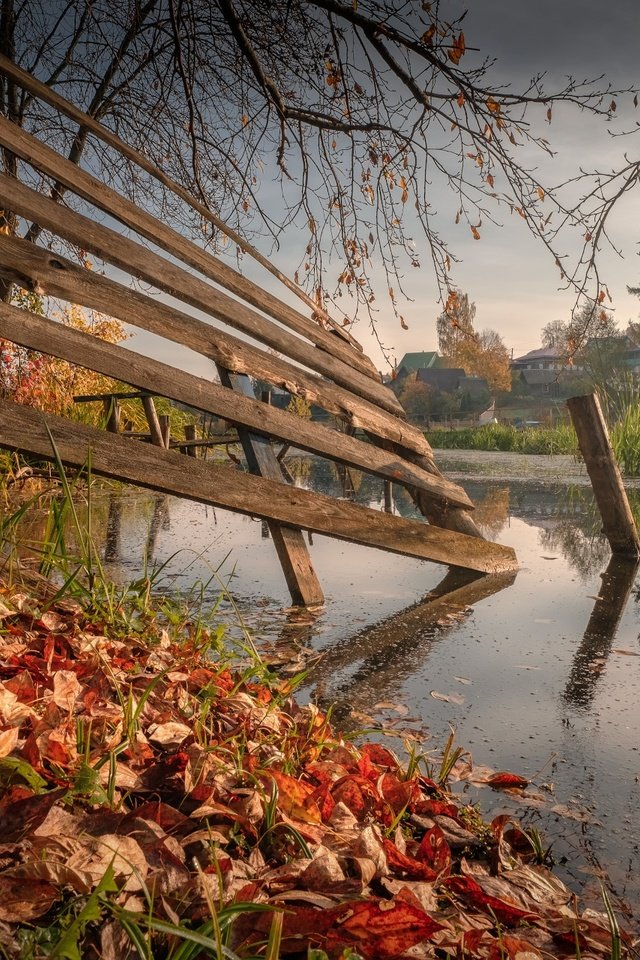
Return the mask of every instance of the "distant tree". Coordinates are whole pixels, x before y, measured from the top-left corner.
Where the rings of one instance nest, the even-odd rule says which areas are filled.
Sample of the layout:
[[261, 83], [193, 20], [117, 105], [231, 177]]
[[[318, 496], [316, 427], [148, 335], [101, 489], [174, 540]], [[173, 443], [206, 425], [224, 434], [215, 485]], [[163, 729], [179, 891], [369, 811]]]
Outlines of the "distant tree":
[[542, 329], [541, 342], [543, 347], [548, 348], [559, 348], [564, 350], [566, 348], [569, 325], [566, 321], [556, 319], [546, 324]]
[[404, 379], [399, 395], [399, 399], [409, 418], [417, 416], [424, 417], [429, 417], [432, 412], [433, 396], [435, 392], [431, 386], [422, 382], [417, 380], [416, 374], [411, 374]]
[[469, 301], [468, 295], [456, 290], [450, 293], [445, 309], [438, 318], [437, 325], [439, 352], [444, 362], [451, 367], [462, 367], [467, 375], [485, 378], [491, 392], [509, 389], [511, 384], [510, 365], [510, 354], [500, 335], [494, 330], [486, 329], [479, 333], [475, 331], [474, 320], [476, 311], [475, 304]]

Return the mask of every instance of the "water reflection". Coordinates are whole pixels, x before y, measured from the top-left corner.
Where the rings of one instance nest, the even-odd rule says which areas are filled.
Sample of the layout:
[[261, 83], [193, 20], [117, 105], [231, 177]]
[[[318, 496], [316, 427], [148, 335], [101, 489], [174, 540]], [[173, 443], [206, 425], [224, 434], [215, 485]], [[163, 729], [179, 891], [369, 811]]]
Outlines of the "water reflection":
[[[343, 638], [323, 651], [323, 659], [310, 671], [309, 682], [314, 687], [314, 698], [325, 708], [334, 704], [334, 716], [342, 728], [350, 729], [354, 727], [353, 715], [370, 709], [372, 703], [388, 700], [397, 694], [400, 687], [427, 660], [436, 641], [444, 638], [469, 613], [472, 606], [508, 587], [515, 581], [516, 573], [483, 575], [452, 568], [445, 577], [422, 601], [351, 636]], [[358, 663], [345, 679], [336, 683], [336, 678]]]
[[612, 556], [606, 569], [602, 574], [602, 583], [581, 644], [574, 656], [572, 667], [563, 694], [563, 700], [574, 707], [587, 708], [592, 704], [598, 683], [602, 673], [630, 594], [638, 568], [638, 562]]

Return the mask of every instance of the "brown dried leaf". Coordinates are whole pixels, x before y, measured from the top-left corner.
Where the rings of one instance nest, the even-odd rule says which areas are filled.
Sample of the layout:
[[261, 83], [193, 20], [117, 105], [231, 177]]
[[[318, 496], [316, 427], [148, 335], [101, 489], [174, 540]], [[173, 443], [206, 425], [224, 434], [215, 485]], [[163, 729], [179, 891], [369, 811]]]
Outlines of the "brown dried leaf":
[[80, 696], [83, 688], [79, 681], [77, 676], [73, 671], [63, 670], [58, 670], [53, 677], [53, 702], [62, 710], [70, 714], [73, 713]]
[[59, 888], [46, 881], [40, 880], [34, 880], [27, 884], [21, 879], [8, 876], [0, 875], [0, 920], [16, 923], [35, 920], [47, 913], [52, 906], [61, 896]]

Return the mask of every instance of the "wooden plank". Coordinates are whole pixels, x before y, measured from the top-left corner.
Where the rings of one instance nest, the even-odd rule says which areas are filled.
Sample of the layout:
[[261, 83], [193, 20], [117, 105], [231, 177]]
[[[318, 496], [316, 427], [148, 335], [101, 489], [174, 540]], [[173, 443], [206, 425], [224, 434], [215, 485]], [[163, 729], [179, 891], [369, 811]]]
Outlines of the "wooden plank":
[[398, 456], [334, 430], [255, 400], [232, 394], [228, 389], [122, 347], [109, 344], [89, 334], [0, 302], [0, 336], [25, 347], [57, 356], [123, 382], [131, 382], [149, 393], [162, 395], [261, 433], [270, 435], [298, 447], [408, 486], [426, 489], [434, 497], [471, 509], [473, 505], [461, 487], [410, 464]]
[[[295, 605], [312, 606], [322, 604], [324, 600], [324, 595], [311, 561], [301, 529], [286, 526], [268, 520], [269, 529], [292, 600]], [[282, 472], [272, 447], [270, 439], [240, 427], [239, 436], [249, 468], [253, 474], [275, 481], [282, 481]], [[246, 397], [253, 397], [253, 391], [248, 376], [233, 374], [223, 368], [219, 368], [219, 375], [224, 386]]]
[[567, 404], [578, 439], [579, 446], [590, 478], [603, 523], [603, 528], [613, 553], [621, 556], [640, 557], [640, 540], [613, 450], [611, 446], [607, 429], [597, 396], [591, 394], [568, 399]]
[[185, 458], [177, 452], [140, 444], [131, 457], [131, 441], [74, 422], [0, 400], [0, 446], [46, 459], [53, 459], [50, 433], [63, 463], [77, 466], [85, 464], [90, 450], [92, 469], [97, 474], [246, 514], [400, 554], [487, 573], [517, 570], [515, 554], [511, 548], [470, 537], [430, 525], [401, 518], [224, 467], [218, 467], [206, 462], [190, 461], [188, 471], [184, 468]]
[[108, 344], [92, 336], [0, 302], [0, 334], [7, 339], [32, 349], [50, 353], [120, 380], [133, 380], [141, 387], [262, 433], [271, 435], [300, 448], [394, 481], [428, 491], [434, 498], [472, 510], [474, 506], [462, 488], [446, 479], [408, 463], [400, 457], [314, 422], [304, 420], [288, 412], [238, 396], [234, 397], [225, 388], [124, 348]]
[[[37, 96], [53, 106], [107, 143], [133, 163], [139, 166], [227, 236], [272, 274], [305, 303], [308, 308], [331, 330], [335, 338], [356, 354], [362, 351], [362, 347], [355, 338], [334, 321], [325, 310], [313, 301], [298, 285], [293, 283], [269, 260], [176, 182], [165, 174], [142, 154], [128, 145], [104, 126], [11, 62], [8, 58], [0, 53], [0, 69]], [[307, 330], [307, 335], [312, 337], [313, 322], [280, 302], [227, 266], [217, 261], [218, 272], [226, 275], [225, 286], [262, 310], [281, 319], [286, 315], [289, 322]], [[363, 355], [364, 371], [373, 376], [379, 376], [370, 360]], [[50, 174], [60, 181], [64, 182], [63, 164], [59, 162]], [[325, 349], [338, 355], [338, 347], [327, 342]], [[212, 259], [209, 255], [209, 269], [213, 269]], [[10, 150], [20, 155], [15, 145]]]
[[97, 310], [191, 348], [236, 373], [245, 373], [275, 384], [374, 434], [409, 447], [426, 456], [431, 456], [431, 448], [420, 431], [371, 403], [355, 396], [347, 390], [188, 315], [181, 311], [108, 278], [78, 266], [65, 258], [20, 239], [0, 234], [0, 275], [29, 289], [41, 290], [50, 295]]
[[[0, 173], [0, 205], [7, 209], [9, 205], [14, 213], [38, 224], [105, 261], [263, 343], [280, 353], [322, 375], [404, 419], [404, 410], [390, 389], [349, 365], [304, 341], [180, 267], [137, 243], [47, 198], [7, 175]], [[156, 233], [162, 225], [156, 220]]]

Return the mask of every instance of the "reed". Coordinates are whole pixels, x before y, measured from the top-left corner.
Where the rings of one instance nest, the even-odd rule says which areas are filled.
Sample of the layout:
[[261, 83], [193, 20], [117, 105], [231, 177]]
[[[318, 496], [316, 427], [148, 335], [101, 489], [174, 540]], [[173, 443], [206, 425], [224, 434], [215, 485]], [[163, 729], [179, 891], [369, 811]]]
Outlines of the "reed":
[[426, 432], [427, 439], [434, 448], [509, 452], [527, 454], [553, 455], [560, 454], [576, 455], [578, 451], [577, 439], [572, 426], [563, 424], [553, 427], [530, 427], [519, 429], [511, 425], [499, 424], [489, 424], [474, 428], [467, 428], [456, 430], [431, 430]]

